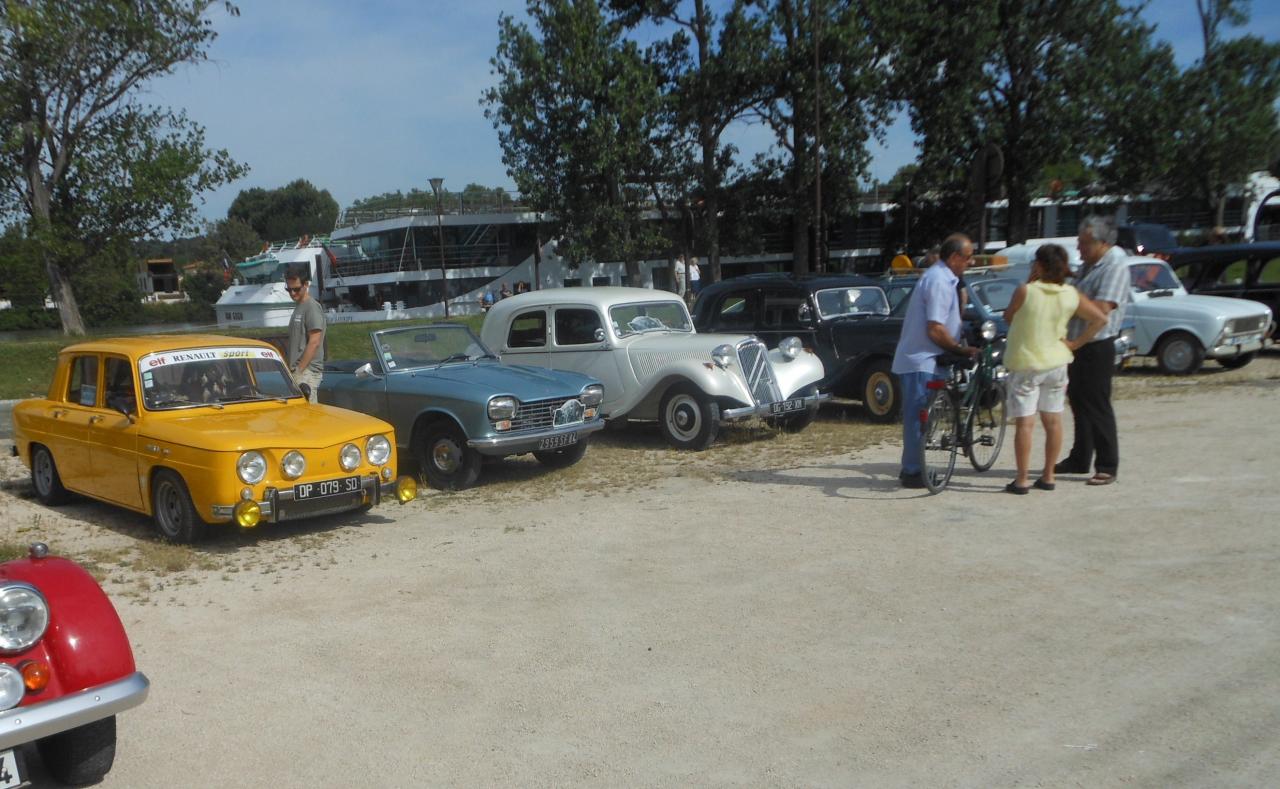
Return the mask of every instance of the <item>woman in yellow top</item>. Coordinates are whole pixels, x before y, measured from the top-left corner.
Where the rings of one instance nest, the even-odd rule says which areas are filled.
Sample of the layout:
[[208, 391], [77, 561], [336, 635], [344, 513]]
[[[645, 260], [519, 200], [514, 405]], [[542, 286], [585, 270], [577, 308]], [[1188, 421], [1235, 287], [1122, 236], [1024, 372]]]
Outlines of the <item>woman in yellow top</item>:
[[[1006, 492], [1026, 495], [1031, 486], [1028, 482], [1031, 447], [1035, 416], [1039, 412], [1046, 436], [1044, 470], [1033, 486], [1042, 490], [1054, 490], [1054, 466], [1061, 449], [1063, 432], [1061, 416], [1064, 409], [1067, 383], [1067, 365], [1072, 361], [1075, 350], [1091, 340], [1107, 323], [1107, 315], [1065, 281], [1069, 273], [1068, 256], [1064, 247], [1047, 243], [1036, 250], [1028, 282], [1016, 290], [1003, 316], [1010, 325], [1004, 362], [1009, 372], [1008, 409], [1016, 424], [1015, 439], [1017, 478], [1006, 487]], [[1076, 340], [1066, 340], [1068, 322], [1073, 316], [1087, 321], [1086, 331]]]

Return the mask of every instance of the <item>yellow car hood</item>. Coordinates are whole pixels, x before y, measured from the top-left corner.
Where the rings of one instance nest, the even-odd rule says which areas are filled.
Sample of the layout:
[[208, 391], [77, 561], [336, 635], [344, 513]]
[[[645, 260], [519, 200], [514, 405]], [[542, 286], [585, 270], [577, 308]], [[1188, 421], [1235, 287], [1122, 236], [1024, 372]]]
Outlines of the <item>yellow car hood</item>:
[[183, 411], [181, 415], [147, 419], [140, 433], [146, 437], [165, 442], [215, 451], [242, 451], [251, 449], [276, 448], [316, 449], [340, 444], [374, 434], [384, 434], [392, 441], [392, 427], [379, 419], [337, 407], [296, 402], [269, 406], [258, 404], [229, 405], [222, 410], [207, 407]]

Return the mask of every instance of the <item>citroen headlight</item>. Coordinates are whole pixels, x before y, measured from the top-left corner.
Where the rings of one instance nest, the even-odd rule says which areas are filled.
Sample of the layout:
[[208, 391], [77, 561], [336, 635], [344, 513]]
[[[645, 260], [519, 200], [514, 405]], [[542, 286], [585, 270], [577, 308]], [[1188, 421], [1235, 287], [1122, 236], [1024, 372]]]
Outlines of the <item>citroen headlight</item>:
[[49, 619], [48, 605], [42, 595], [31, 585], [20, 582], [10, 582], [0, 587], [0, 653], [19, 653], [33, 646], [44, 635]]
[[249, 451], [242, 454], [237, 461], [237, 472], [240, 479], [247, 484], [257, 484], [264, 479], [267, 468], [267, 463], [261, 452], [255, 451]]
[[391, 453], [391, 445], [387, 438], [381, 435], [373, 435], [366, 442], [365, 449], [366, 455], [372, 464], [380, 466], [386, 463]]
[[517, 407], [517, 402], [515, 398], [506, 396], [492, 398], [488, 404], [488, 415], [491, 420], [495, 421], [512, 419], [515, 415]]
[[778, 347], [786, 359], [791, 360], [797, 358], [803, 349], [803, 342], [797, 337], [792, 336], [781, 340]]
[[735, 354], [733, 346], [726, 344], [722, 344], [713, 349], [711, 353], [712, 358], [716, 365], [722, 368], [726, 368], [730, 365]]
[[352, 471], [360, 464], [361, 456], [360, 449], [353, 443], [348, 443], [343, 446], [340, 452], [340, 465], [343, 470], [348, 472]]
[[295, 450], [290, 450], [283, 458], [281, 464], [281, 470], [284, 476], [289, 479], [296, 479], [304, 474], [306, 467], [306, 462], [304, 456], [299, 452]]
[[995, 338], [997, 331], [996, 325], [994, 321], [988, 320], [982, 323], [980, 327], [980, 333], [983, 340], [989, 342]]
[[584, 406], [597, 406], [602, 402], [603, 396], [603, 386], [599, 385], [588, 385], [582, 392], [579, 399]]

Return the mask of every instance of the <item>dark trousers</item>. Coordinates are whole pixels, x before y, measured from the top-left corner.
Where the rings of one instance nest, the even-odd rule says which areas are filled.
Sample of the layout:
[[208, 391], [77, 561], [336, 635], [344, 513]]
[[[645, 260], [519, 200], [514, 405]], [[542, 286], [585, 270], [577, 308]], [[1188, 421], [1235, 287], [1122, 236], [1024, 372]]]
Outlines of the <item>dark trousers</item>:
[[1116, 422], [1111, 400], [1115, 353], [1113, 340], [1109, 338], [1089, 343], [1075, 352], [1075, 356], [1068, 369], [1069, 378], [1067, 396], [1074, 419], [1074, 444], [1064, 463], [1087, 471], [1092, 464], [1096, 472], [1115, 475], [1118, 468], [1118, 443]]

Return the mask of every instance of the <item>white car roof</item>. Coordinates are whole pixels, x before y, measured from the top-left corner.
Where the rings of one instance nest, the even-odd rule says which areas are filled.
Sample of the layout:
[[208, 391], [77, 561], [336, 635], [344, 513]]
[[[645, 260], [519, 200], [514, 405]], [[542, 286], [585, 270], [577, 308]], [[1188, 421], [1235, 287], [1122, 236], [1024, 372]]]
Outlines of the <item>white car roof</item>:
[[683, 303], [679, 295], [667, 291], [645, 288], [603, 286], [575, 288], [555, 288], [529, 292], [512, 296], [498, 302], [489, 310], [504, 312], [532, 307], [567, 304], [585, 304], [606, 309], [617, 304], [642, 302], [665, 301]]

